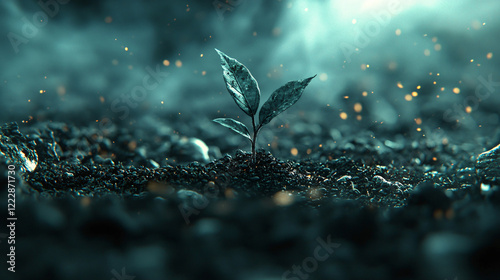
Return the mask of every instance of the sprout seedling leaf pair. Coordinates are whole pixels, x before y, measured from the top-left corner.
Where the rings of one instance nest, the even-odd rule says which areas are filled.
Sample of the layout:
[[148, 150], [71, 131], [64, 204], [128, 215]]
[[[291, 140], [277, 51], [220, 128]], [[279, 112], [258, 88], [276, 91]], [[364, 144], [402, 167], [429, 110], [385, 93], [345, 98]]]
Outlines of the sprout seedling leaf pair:
[[221, 59], [221, 64], [223, 71], [223, 75], [226, 85], [228, 91], [240, 109], [252, 118], [253, 136], [251, 136], [247, 126], [240, 122], [230, 118], [222, 118], [214, 119], [214, 121], [228, 128], [249, 139], [252, 145], [252, 153], [254, 160], [256, 155], [255, 150], [255, 146], [257, 135], [263, 125], [267, 124], [274, 118], [297, 102], [300, 98], [304, 90], [310, 82], [315, 76], [310, 77], [302, 80], [288, 82], [284, 85], [273, 92], [270, 97], [264, 104], [260, 110], [259, 115], [259, 124], [256, 126], [255, 118], [260, 102], [260, 90], [257, 82], [250, 72], [245, 66], [235, 59], [228, 56], [221, 51], [216, 49]]

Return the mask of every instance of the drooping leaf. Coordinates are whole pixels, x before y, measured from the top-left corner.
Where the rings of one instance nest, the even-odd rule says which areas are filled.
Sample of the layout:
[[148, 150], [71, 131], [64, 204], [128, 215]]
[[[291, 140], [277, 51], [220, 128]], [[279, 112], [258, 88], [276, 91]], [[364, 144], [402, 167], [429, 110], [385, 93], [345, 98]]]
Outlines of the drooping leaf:
[[260, 126], [264, 125], [268, 123], [275, 117], [296, 103], [300, 98], [304, 90], [310, 82], [316, 75], [302, 80], [288, 82], [283, 86], [279, 88], [272, 93], [270, 97], [264, 104], [261, 109], [259, 114], [259, 118]]
[[221, 65], [223, 69], [223, 76], [226, 84], [226, 88], [233, 98], [238, 106], [249, 116], [254, 116], [257, 112], [260, 101], [260, 90], [257, 82], [246, 67], [238, 61], [228, 56], [220, 50], [216, 49], [221, 59]]
[[213, 121], [231, 129], [241, 135], [247, 138], [251, 141], [252, 140], [247, 127], [242, 123], [233, 119], [229, 118], [218, 118], [213, 120]]

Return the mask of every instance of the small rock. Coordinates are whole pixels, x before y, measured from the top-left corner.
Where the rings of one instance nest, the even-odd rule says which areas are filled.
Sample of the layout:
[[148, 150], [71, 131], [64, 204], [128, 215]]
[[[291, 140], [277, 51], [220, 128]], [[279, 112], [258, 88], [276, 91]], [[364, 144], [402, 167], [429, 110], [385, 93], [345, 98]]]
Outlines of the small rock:
[[172, 146], [170, 151], [172, 155], [182, 162], [187, 162], [198, 161], [204, 163], [209, 163], [209, 153], [208, 155], [209, 150], [208, 146], [201, 140], [196, 138], [186, 138], [182, 138]]
[[254, 177], [250, 177], [249, 180], [253, 181], [257, 181], [261, 179], [260, 178], [259, 176], [252, 176]]
[[188, 190], [183, 190], [185, 189], [177, 191], [177, 196], [181, 199], [182, 203], [182, 207], [187, 209], [188, 208], [199, 210], [203, 209], [207, 207], [209, 203], [209, 200], [204, 195], [194, 191]]
[[491, 182], [496, 181], [496, 182], [500, 181], [500, 144], [492, 149], [483, 153], [478, 156], [477, 161], [476, 168], [477, 166], [477, 171], [480, 175], [484, 176], [484, 179]]

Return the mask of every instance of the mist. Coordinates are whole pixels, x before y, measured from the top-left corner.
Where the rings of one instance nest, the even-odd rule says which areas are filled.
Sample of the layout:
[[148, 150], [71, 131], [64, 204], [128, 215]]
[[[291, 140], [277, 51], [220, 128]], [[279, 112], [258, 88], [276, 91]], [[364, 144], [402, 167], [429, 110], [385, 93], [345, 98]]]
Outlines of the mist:
[[[353, 104], [362, 103], [363, 121], [391, 126], [408, 123], [430, 111], [438, 110], [437, 123], [447, 119], [439, 110], [461, 106], [467, 96], [472, 96], [481, 79], [497, 81], [499, 76], [495, 71], [498, 49], [499, 20], [495, 13], [500, 7], [499, 1], [430, 1], [359, 0], [355, 1], [220, 1], [150, 1], [145, 4], [132, 1], [84, 1], [50, 2], [45, 6], [35, 1], [3, 1], [1, 5], [3, 39], [0, 46], [3, 61], [0, 95], [2, 121], [32, 122], [45, 120], [90, 123], [107, 118], [117, 122], [132, 122], [145, 116], [167, 122], [167, 115], [177, 120], [196, 118], [201, 123], [207, 123], [211, 118], [224, 115], [237, 116], [241, 113], [226, 92], [216, 48], [237, 59], [247, 66], [257, 80], [264, 100], [276, 89], [288, 81], [318, 75], [296, 106], [303, 112], [325, 111], [334, 123], [359, 124]], [[488, 97], [488, 104], [478, 102], [477, 111], [498, 106], [499, 97]], [[498, 117], [492, 116], [490, 125], [498, 124]], [[344, 121], [339, 115], [342, 111], [348, 115]]]

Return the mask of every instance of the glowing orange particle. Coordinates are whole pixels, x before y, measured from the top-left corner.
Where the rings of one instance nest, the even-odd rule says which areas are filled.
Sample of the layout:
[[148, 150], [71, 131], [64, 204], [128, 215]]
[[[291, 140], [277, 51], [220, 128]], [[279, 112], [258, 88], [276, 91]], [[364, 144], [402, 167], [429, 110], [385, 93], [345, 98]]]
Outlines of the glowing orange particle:
[[360, 103], [356, 103], [355, 102], [354, 107], [355, 112], [360, 113], [362, 110], [362, 105]]

